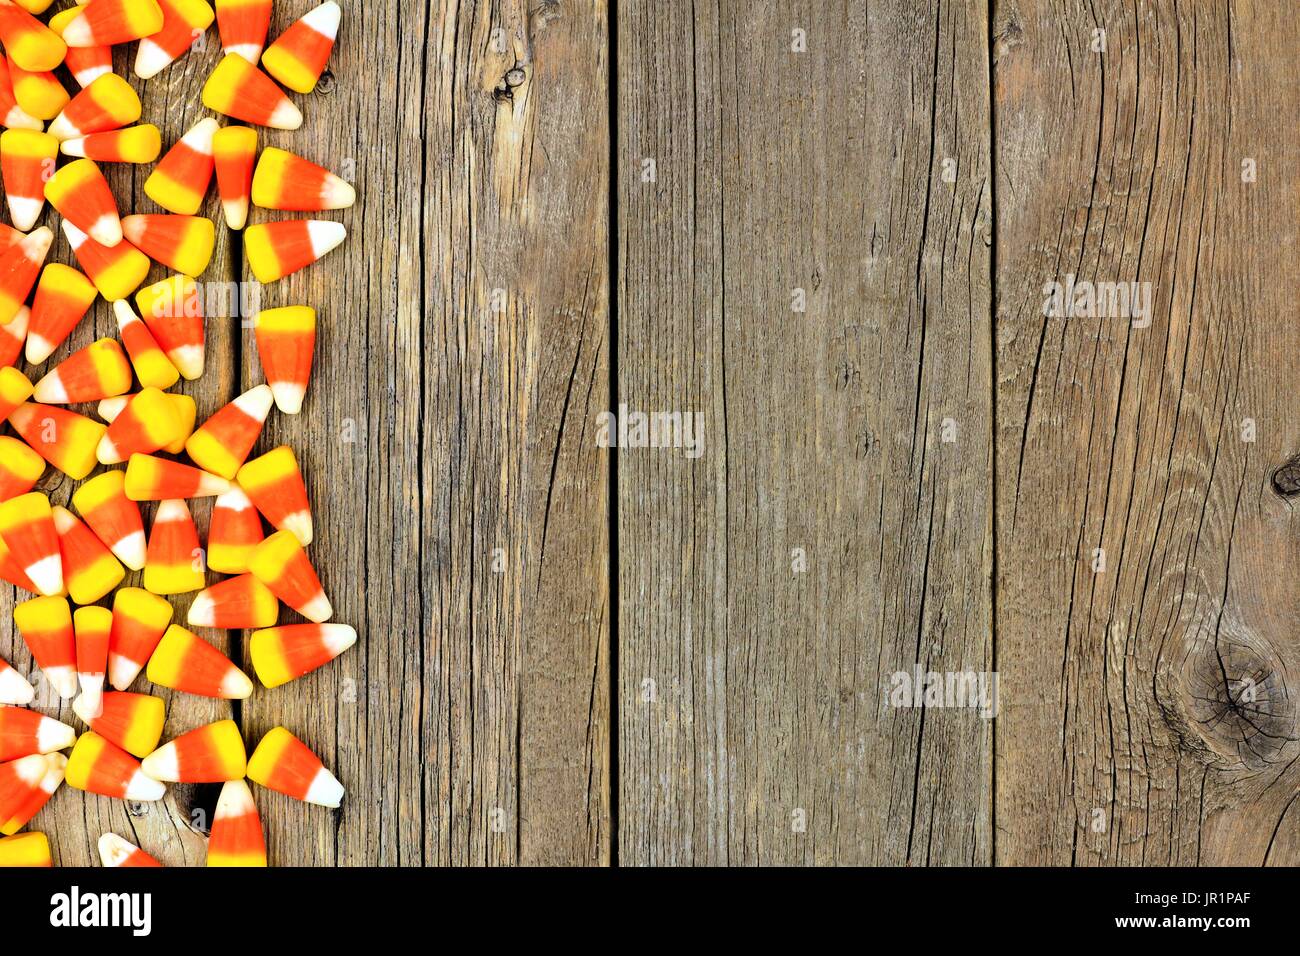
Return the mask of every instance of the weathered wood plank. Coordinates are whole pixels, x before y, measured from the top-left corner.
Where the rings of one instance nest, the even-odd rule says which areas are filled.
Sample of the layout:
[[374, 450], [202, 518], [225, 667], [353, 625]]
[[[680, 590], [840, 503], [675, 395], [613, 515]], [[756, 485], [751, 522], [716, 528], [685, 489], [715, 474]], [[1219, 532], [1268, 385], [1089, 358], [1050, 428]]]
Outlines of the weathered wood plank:
[[401, 173], [424, 205], [418, 231], [400, 235], [425, 261], [423, 284], [403, 272], [397, 335], [418, 337], [423, 356], [420, 500], [421, 575], [427, 583], [424, 640], [425, 683], [419, 704], [423, 761], [424, 857], [426, 863], [600, 863], [609, 858], [607, 454], [594, 443], [593, 419], [608, 392], [606, 211], [608, 174], [605, 5], [511, 3], [436, 4], [426, 39], [427, 96], [422, 127], [405, 129], [406, 143], [420, 135], [423, 165]]
[[635, 410], [697, 412], [703, 417], [704, 455], [693, 461], [677, 449], [618, 452], [620, 860], [625, 863], [981, 863], [991, 859], [991, 724], [972, 711], [889, 707], [884, 699], [895, 671], [990, 671], [990, 468], [991, 452], [989, 127], [986, 23], [977, 4], [853, 4], [620, 5], [618, 398]]
[[[195, 826], [207, 827], [216, 798], [212, 788], [172, 787], [162, 803], [133, 805], [64, 787], [33, 821], [30, 828], [46, 830], [59, 866], [100, 865], [95, 842], [109, 829], [139, 844], [167, 866], [202, 865], [205, 855], [205, 839]], [[154, 122], [162, 132], [164, 150], [207, 113], [199, 102], [202, 85], [220, 54], [214, 27], [206, 50], [193, 51], [147, 83], [133, 77], [134, 45], [115, 49], [115, 72], [131, 79], [142, 100], [144, 122]], [[234, 325], [221, 317], [207, 318], [207, 363], [204, 376], [194, 382], [181, 381], [172, 390], [195, 396], [199, 422], [229, 400], [237, 380]], [[231, 704], [159, 688], [146, 681], [142, 673], [131, 690], [159, 695], [168, 704], [164, 741], [207, 722], [232, 716]], [[103, 337], [117, 338], [117, 327], [111, 304], [100, 298], [62, 347], [39, 369], [19, 365], [35, 379], [75, 350]], [[164, 212], [142, 190], [152, 166], [103, 165], [104, 170], [123, 214]], [[231, 245], [222, 226], [212, 261], [202, 280], [227, 283], [235, 278]], [[8, 640], [25, 667], [30, 660], [20, 637], [12, 633], [13, 589], [5, 585], [0, 602], [0, 617], [5, 623], [0, 643]], [[77, 265], [59, 225], [60, 216], [47, 207], [42, 221], [57, 234], [50, 259]], [[37, 708], [82, 730], [86, 729], [72, 711], [44, 687]], [[54, 501], [65, 504], [78, 485], [50, 468], [42, 482]], [[201, 540], [205, 542], [211, 501], [191, 501]], [[182, 624], [193, 594], [173, 596], [174, 620]], [[221, 219], [220, 207], [214, 191], [200, 214]], [[220, 632], [202, 631], [202, 636], [228, 651], [228, 639]], [[155, 262], [146, 283], [162, 279], [170, 273]], [[129, 573], [124, 585], [140, 586], [141, 574]], [[142, 506], [148, 528], [157, 505]], [[94, 405], [74, 406], [80, 413], [96, 417]], [[68, 90], [77, 88], [70, 75], [62, 78]], [[111, 607], [111, 595], [100, 603]], [[220, 576], [209, 574], [210, 584]]]
[[[1271, 489], [1270, 474], [1300, 448], [1289, 389], [1300, 373], [1300, 336], [1295, 323], [1297, 152], [1295, 85], [1277, 83], [1277, 65], [1295, 56], [1300, 31], [1291, 13], [1271, 4], [1071, 3], [1048, 5], [999, 1], [994, 18], [997, 185], [997, 629], [1004, 706], [997, 728], [997, 862], [1011, 864], [1295, 864], [1296, 708], [1288, 677], [1298, 664], [1291, 634], [1298, 599], [1286, 573], [1298, 541], [1295, 510]], [[1046, 317], [1044, 287], [1069, 275], [1093, 282], [1150, 283], [1150, 317]], [[1094, 52], [1095, 30], [1105, 30], [1105, 53]], [[1255, 182], [1242, 178], [1247, 159], [1258, 165]]]
[[[260, 787], [255, 793], [266, 832], [270, 865], [314, 866], [384, 862], [419, 863], [404, 849], [384, 844], [384, 826], [368, 818], [367, 807], [380, 799], [387, 780], [396, 785], [395, 801], [408, 800], [417, 778], [413, 769], [393, 775], [358, 773], [357, 758], [372, 749], [382, 761], [403, 747], [395, 734], [415, 726], [399, 717], [416, 695], [402, 685], [412, 674], [393, 680], [380, 669], [376, 690], [385, 698], [377, 732], [356, 721], [355, 711], [366, 696], [366, 655], [393, 653], [386, 645], [404, 631], [389, 624], [401, 600], [389, 583], [403, 571], [371, 568], [370, 524], [379, 542], [398, 542], [409, 520], [390, 514], [373, 521], [366, 473], [376, 465], [373, 416], [380, 413], [376, 376], [392, 377], [398, 361], [389, 349], [375, 350], [370, 337], [395, 311], [393, 304], [368, 292], [392, 277], [391, 267], [372, 276], [369, 260], [398, 215], [388, 191], [394, 152], [369, 157], [372, 144], [393, 142], [393, 109], [366, 100], [381, 93], [374, 65], [393, 61], [378, 39], [390, 35], [393, 11], [344, 3], [343, 21], [327, 73], [314, 94], [294, 97], [306, 119], [297, 131], [259, 129], [258, 150], [271, 146], [290, 150], [355, 181], [359, 202], [350, 210], [312, 214], [250, 209], [249, 224], [303, 217], [338, 220], [349, 228], [349, 240], [320, 263], [266, 287], [256, 284], [239, 247], [242, 280], [256, 290], [261, 309], [304, 304], [317, 310], [317, 343], [312, 380], [302, 411], [294, 417], [273, 409], [252, 457], [286, 443], [295, 451], [307, 485], [316, 531], [308, 553], [336, 610], [333, 620], [356, 626], [361, 644], [330, 666], [277, 689], [258, 688], [242, 709], [242, 725], [250, 749], [274, 726], [284, 726], [321, 756], [349, 790], [345, 806], [336, 811], [307, 805]], [[239, 392], [265, 382], [249, 317], [240, 335]], [[270, 33], [273, 37], [315, 5], [311, 0], [292, 0], [274, 6]], [[378, 446], [414, 481], [410, 452], [387, 448], [382, 438]], [[281, 623], [303, 622], [303, 617], [282, 606]], [[369, 608], [372, 586], [383, 604]], [[247, 660], [247, 632], [243, 636], [243, 660]], [[408, 584], [418, 596], [418, 582]]]

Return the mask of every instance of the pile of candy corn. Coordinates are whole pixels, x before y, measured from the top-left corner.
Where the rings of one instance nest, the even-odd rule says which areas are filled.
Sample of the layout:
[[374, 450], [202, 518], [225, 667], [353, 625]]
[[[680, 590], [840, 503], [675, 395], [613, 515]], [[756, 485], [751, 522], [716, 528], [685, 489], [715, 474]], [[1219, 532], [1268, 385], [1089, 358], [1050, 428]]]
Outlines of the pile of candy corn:
[[[166, 0], [91, 0], [40, 20], [53, 0], [0, 0], [0, 172], [12, 226], [0, 223], [0, 415], [19, 437], [0, 435], [0, 578], [33, 595], [15, 606], [13, 622], [48, 684], [88, 728], [85, 732], [29, 708], [36, 691], [24, 675], [0, 660], [0, 866], [52, 866], [46, 835], [19, 831], [65, 782], [73, 788], [129, 801], [158, 801], [169, 783], [223, 782], [208, 842], [208, 865], [266, 865], [264, 834], [247, 780], [309, 803], [337, 808], [344, 788], [309, 747], [282, 726], [272, 729], [248, 755], [238, 726], [228, 719], [190, 730], [159, 746], [166, 718], [163, 699], [130, 689], [142, 670], [153, 685], [214, 698], [247, 699], [254, 682], [214, 645], [175, 621], [169, 596], [197, 592], [185, 620], [193, 628], [252, 629], [251, 665], [264, 687], [278, 687], [330, 662], [357, 641], [354, 628], [338, 622], [306, 550], [313, 540], [312, 512], [296, 454], [285, 445], [248, 460], [273, 405], [286, 415], [300, 412], [311, 370], [316, 320], [314, 309], [299, 305], [262, 311], [252, 321], [266, 383], [248, 390], [197, 427], [195, 400], [167, 389], [203, 374], [205, 331], [199, 280], [213, 254], [216, 224], [199, 214], [214, 175], [227, 228], [242, 231], [249, 268], [260, 283], [271, 283], [314, 262], [345, 240], [345, 228], [335, 221], [292, 219], [248, 226], [249, 203], [270, 210], [311, 212], [351, 207], [355, 190], [339, 177], [289, 151], [267, 147], [258, 156], [256, 126], [297, 130], [304, 117], [284, 91], [312, 92], [335, 45], [341, 10], [334, 1], [317, 5], [264, 49], [273, 0]], [[112, 46], [138, 41], [134, 72], [142, 80], [155, 76], [199, 41], [215, 18], [224, 53], [202, 89], [203, 106], [249, 126], [202, 118], [162, 155], [163, 132], [141, 120], [142, 103], [130, 82], [112, 72]], [[34, 384], [17, 366], [20, 355], [35, 366], [54, 355], [100, 295], [112, 303], [121, 339], [103, 338], [64, 357]], [[122, 215], [99, 164], [155, 162], [143, 190], [165, 212]], [[105, 866], [158, 866], [146, 851], [109, 832], [97, 844]], [[78, 483], [66, 509], [34, 489], [48, 464]], [[45, 260], [55, 234], [39, 223], [48, 202], [81, 269]], [[216, 497], [204, 550], [186, 500]], [[176, 274], [141, 290], [152, 259]], [[62, 65], [81, 90], [71, 97], [54, 70]], [[310, 622], [279, 625], [281, 603]], [[147, 535], [139, 502], [159, 503]], [[128, 570], [143, 571], [143, 587], [120, 587]], [[64, 406], [94, 402], [100, 422]], [[206, 587], [207, 569], [229, 576]]]

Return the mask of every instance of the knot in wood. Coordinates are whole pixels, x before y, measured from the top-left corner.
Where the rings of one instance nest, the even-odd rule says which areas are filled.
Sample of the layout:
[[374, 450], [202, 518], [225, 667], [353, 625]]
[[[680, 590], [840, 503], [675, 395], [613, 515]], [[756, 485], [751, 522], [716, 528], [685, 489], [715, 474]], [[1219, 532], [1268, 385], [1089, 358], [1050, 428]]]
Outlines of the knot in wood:
[[1273, 472], [1272, 482], [1275, 492], [1286, 499], [1300, 494], [1300, 455], [1295, 455]]
[[1224, 768], [1260, 772], [1291, 758], [1294, 749], [1296, 709], [1277, 658], [1258, 637], [1223, 631], [1187, 635], [1191, 644], [1186, 655], [1175, 708], [1182, 720], [1183, 741], [1210, 758], [1210, 762]]

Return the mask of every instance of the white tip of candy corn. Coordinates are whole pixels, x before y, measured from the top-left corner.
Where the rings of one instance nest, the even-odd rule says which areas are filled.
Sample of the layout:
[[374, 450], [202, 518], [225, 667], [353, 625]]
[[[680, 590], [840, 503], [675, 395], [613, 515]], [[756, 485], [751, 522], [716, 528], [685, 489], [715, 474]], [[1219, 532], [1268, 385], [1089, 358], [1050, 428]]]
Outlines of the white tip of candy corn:
[[110, 832], [102, 835], [98, 842], [98, 849], [102, 863], [106, 867], [119, 867], [137, 848], [132, 844], [116, 834]]
[[[117, 690], [122, 691], [129, 687], [142, 668], [140, 664], [119, 654], [110, 653], [108, 665], [109, 682]], [[85, 718], [79, 711], [78, 716]], [[74, 701], [74, 711], [76, 706]]]
[[169, 742], [143, 758], [142, 763], [142, 769], [148, 776], [161, 781], [167, 780], [174, 781], [179, 778], [179, 757], [174, 742]]
[[74, 743], [77, 735], [74, 728], [55, 719], [47, 716], [42, 716], [38, 724], [37, 733], [37, 744], [41, 753], [46, 754], [71, 747]]
[[56, 595], [62, 591], [63, 585], [63, 573], [61, 557], [57, 555], [52, 555], [43, 558], [24, 569], [30, 579], [36, 586], [41, 594], [48, 596]]
[[74, 712], [81, 716], [81, 711], [76, 710], [79, 703], [85, 713], [93, 718], [99, 717], [102, 713], [104, 674], [93, 675], [78, 674], [82, 693], [73, 702]]
[[319, 259], [342, 243], [346, 239], [347, 233], [346, 228], [342, 223], [325, 220], [310, 220], [308, 224], [308, 232], [314, 256]]
[[146, 563], [147, 541], [143, 531], [133, 531], [112, 545], [111, 550], [118, 560], [132, 570], [141, 570]]
[[133, 774], [126, 787], [124, 799], [148, 802], [160, 800], [165, 795], [166, 789], [163, 783], [148, 776], [141, 770], [137, 770]]
[[317, 595], [299, 609], [300, 613], [309, 620], [317, 623], [327, 621], [333, 614], [332, 606], [327, 597], [322, 593]]
[[221, 685], [223, 697], [230, 699], [246, 699], [251, 695], [253, 688], [251, 679], [240, 670], [232, 669], [224, 678]]
[[299, 383], [287, 382], [277, 382], [270, 385], [277, 407], [286, 414], [296, 414], [300, 412], [305, 394], [305, 387]]
[[336, 808], [340, 806], [345, 790], [340, 781], [328, 770], [322, 767], [313, 779], [303, 799], [307, 802], [322, 806]]
[[77, 695], [78, 682], [75, 669], [69, 665], [62, 665], [42, 669], [44, 674], [54, 688], [61, 699], [69, 699]]
[[16, 669], [7, 668], [0, 672], [0, 703], [21, 706], [25, 706], [33, 700], [35, 695], [34, 688]]
[[323, 36], [331, 40], [336, 39], [341, 18], [341, 8], [332, 0], [328, 0], [310, 11], [302, 17], [300, 22], [310, 27]]

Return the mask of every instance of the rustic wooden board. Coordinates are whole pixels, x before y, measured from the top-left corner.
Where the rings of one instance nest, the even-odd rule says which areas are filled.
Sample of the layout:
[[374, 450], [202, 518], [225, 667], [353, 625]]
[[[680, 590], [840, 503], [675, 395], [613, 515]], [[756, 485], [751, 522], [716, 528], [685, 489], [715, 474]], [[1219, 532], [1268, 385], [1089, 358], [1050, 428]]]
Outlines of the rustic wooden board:
[[[273, 412], [257, 452], [288, 442], [299, 453], [319, 531], [310, 552], [341, 620], [358, 626], [361, 644], [332, 667], [235, 705], [168, 693], [167, 738], [224, 715], [240, 721], [250, 750], [269, 727], [284, 724], [320, 753], [349, 789], [342, 810], [315, 809], [257, 788], [272, 865], [607, 862], [610, 858], [608, 455], [594, 443], [591, 421], [607, 395], [607, 73], [604, 10], [527, 9], [522, 3], [471, 6], [345, 3], [341, 37], [318, 93], [298, 98], [308, 122], [292, 134], [265, 130], [260, 143], [287, 147], [339, 171], [358, 185], [357, 206], [321, 216], [346, 222], [352, 236], [327, 262], [259, 291], [261, 307], [308, 303], [319, 311], [317, 366], [304, 411], [296, 418]], [[141, 810], [63, 788], [34, 824], [50, 831], [60, 865], [95, 863], [95, 839], [109, 827], [132, 838], [169, 865], [202, 864], [205, 840], [187, 821], [196, 807], [210, 812], [216, 787], [174, 788], [163, 806]], [[235, 315], [208, 315], [208, 374], [187, 389], [199, 399], [200, 420], [262, 378], [253, 335]], [[167, 146], [203, 114], [198, 92], [220, 53], [214, 29], [207, 45], [138, 89]], [[239, 238], [224, 229], [215, 193], [203, 213], [218, 219], [219, 246], [205, 280], [251, 280]], [[147, 169], [113, 169], [110, 178], [125, 211], [157, 211], [141, 192]], [[101, 303], [53, 361], [115, 328], [109, 304]], [[286, 0], [276, 4], [272, 35], [315, 4]], [[205, 633], [247, 666], [246, 634]], [[7, 628], [0, 646], [17, 667], [33, 670], [20, 640]], [[129, 76], [134, 47], [118, 50], [116, 70]], [[60, 501], [72, 491], [54, 475], [47, 484]], [[210, 502], [194, 508], [205, 536]], [[75, 722], [69, 710], [42, 698], [45, 708]], [[15, 596], [6, 588], [0, 611], [8, 619]], [[290, 216], [254, 210], [253, 223]], [[182, 621], [189, 597], [175, 601]]]
[[[705, 453], [693, 461], [678, 450], [619, 450], [619, 859], [626, 864], [987, 863], [991, 857], [991, 725], [973, 712], [888, 708], [883, 697], [894, 672], [990, 670], [991, 367], [989, 131], [987, 33], [982, 6], [901, 2], [881, 4], [720, 4], [720, 8], [638, 3], [619, 5], [619, 225], [618, 400], [637, 410], [701, 413]], [[942, 179], [946, 159], [956, 161], [955, 182]]]
[[[1300, 42], [1300, 27], [1275, 4], [997, 0], [993, 5], [926, 3], [619, 4], [615, 39], [604, 2], [343, 3], [341, 40], [301, 130], [260, 137], [333, 167], [357, 185], [357, 206], [331, 214], [351, 235], [326, 261], [260, 291], [261, 307], [307, 303], [319, 312], [316, 373], [301, 416], [272, 415], [257, 451], [290, 443], [304, 469], [319, 532], [310, 552], [341, 620], [358, 626], [360, 646], [318, 673], [236, 705], [169, 693], [166, 737], [232, 715], [251, 746], [279, 723], [313, 746], [349, 789], [337, 812], [256, 790], [273, 865], [605, 864], [1294, 864], [1300, 857], [1291, 622], [1300, 606], [1282, 575], [1296, 548], [1300, 478], [1277, 470], [1300, 451], [1285, 395], [1299, 372], [1300, 336], [1288, 287], [1296, 278], [1297, 96], [1278, 74]], [[37, 818], [62, 865], [96, 864], [95, 839], [112, 828], [171, 865], [201, 865], [215, 788], [176, 788], [162, 805], [137, 808], [63, 788]], [[190, 385], [202, 418], [263, 379], [252, 332], [235, 316], [208, 316], [208, 374]], [[1066, 278], [1151, 283], [1151, 321], [1043, 314], [1045, 284]], [[218, 54], [215, 29], [208, 44], [138, 89], [169, 144], [202, 115], [198, 92]], [[703, 450], [601, 447], [601, 411], [699, 413]], [[894, 676], [998, 671], [998, 718], [968, 708], [897, 706]], [[240, 241], [222, 226], [208, 281], [250, 280]], [[141, 191], [149, 168], [110, 170], [123, 211], [157, 211]], [[50, 363], [117, 327], [103, 301]], [[31, 673], [23, 642], [3, 627], [0, 653]], [[277, 0], [273, 34], [315, 3]], [[247, 635], [206, 632], [246, 666]], [[65, 502], [73, 486], [52, 473], [41, 485]], [[78, 722], [42, 688], [41, 710]], [[2, 588], [0, 619], [9, 620], [16, 595]], [[254, 210], [254, 223], [295, 215]]]
[[426, 627], [422, 692], [418, 699], [423, 763], [420, 839], [425, 863], [600, 863], [609, 860], [609, 618], [607, 540], [607, 453], [595, 445], [593, 420], [608, 396], [606, 214], [608, 171], [605, 10], [601, 4], [512, 3], [437, 4], [422, 40], [428, 81], [423, 126], [403, 131], [402, 141], [422, 151], [422, 166], [400, 169], [407, 195], [423, 197], [422, 218], [395, 238], [424, 262], [423, 285], [413, 271], [401, 272], [394, 299], [400, 335], [418, 339], [423, 405], [406, 409], [423, 466], [418, 502], [402, 503], [400, 513], [418, 512]]
[[[1289, 575], [1300, 529], [1295, 509], [1272, 489], [1270, 474], [1300, 449], [1300, 428], [1289, 395], [1300, 372], [1300, 333], [1295, 322], [1297, 149], [1295, 84], [1277, 83], [1279, 64], [1294, 60], [1300, 29], [1285, 5], [1242, 3], [998, 3], [994, 19], [997, 198], [997, 635], [1004, 707], [997, 728], [997, 862], [1012, 864], [1293, 864], [1300, 859], [1293, 799], [1298, 779], [1293, 624], [1299, 603]], [[1092, 281], [1151, 282], [1153, 305], [1149, 327], [1120, 318], [1044, 317], [1044, 285], [1069, 274]], [[1092, 50], [1095, 29], [1105, 30], [1105, 53]], [[1242, 181], [1247, 159], [1257, 164], [1257, 181]], [[1105, 549], [1105, 571], [1093, 571], [1097, 548]]]

